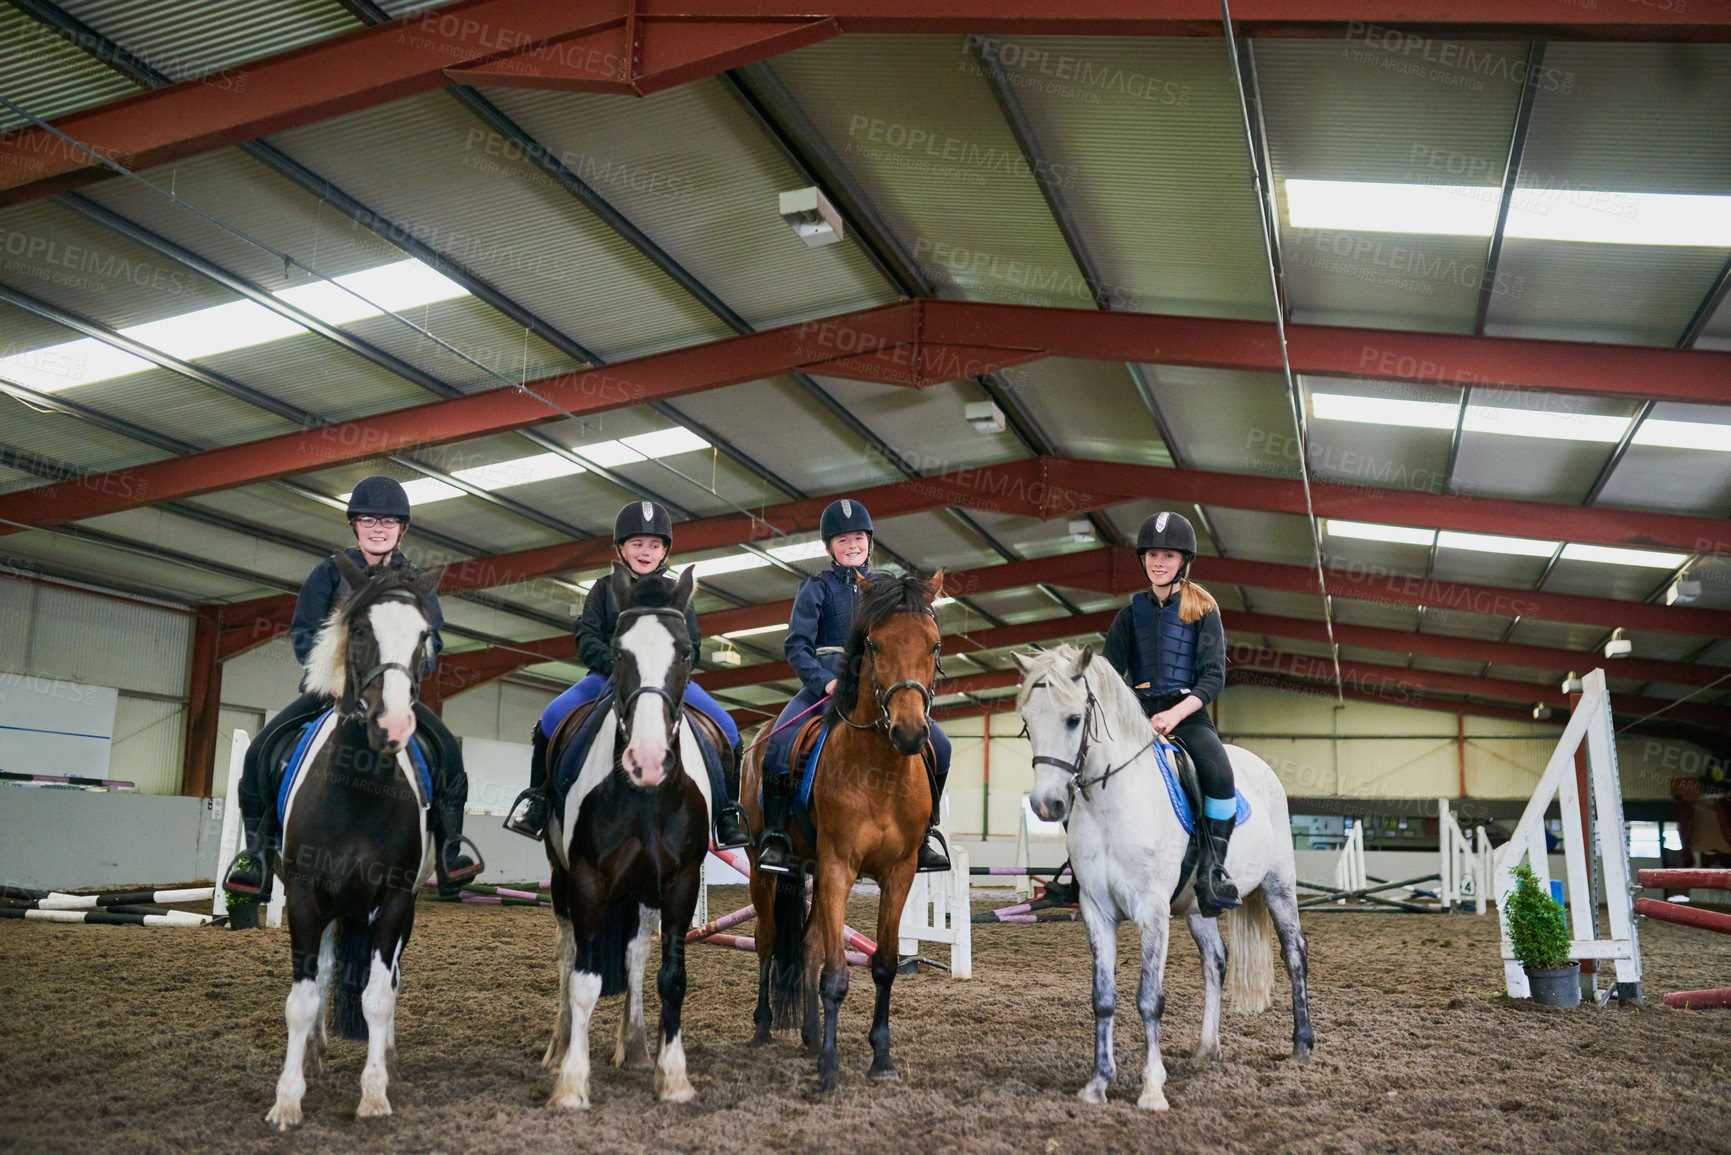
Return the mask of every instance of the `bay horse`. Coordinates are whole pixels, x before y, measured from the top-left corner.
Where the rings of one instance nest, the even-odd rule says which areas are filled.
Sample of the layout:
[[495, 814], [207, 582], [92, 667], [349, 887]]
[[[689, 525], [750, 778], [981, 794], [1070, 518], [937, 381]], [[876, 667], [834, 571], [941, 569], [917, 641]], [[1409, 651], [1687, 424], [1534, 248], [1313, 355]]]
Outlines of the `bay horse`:
[[1307, 997], [1307, 945], [1299, 924], [1295, 865], [1286, 795], [1267, 763], [1243, 747], [1227, 746], [1240, 795], [1240, 824], [1230, 840], [1226, 868], [1244, 903], [1225, 913], [1230, 950], [1223, 944], [1219, 922], [1198, 913], [1196, 896], [1184, 887], [1189, 837], [1175, 810], [1182, 787], [1165, 779], [1161, 759], [1177, 769], [1178, 750], [1155, 736], [1135, 694], [1106, 662], [1093, 660], [1093, 650], [1067, 645], [1014, 658], [1024, 674], [1017, 704], [1033, 747], [1035, 776], [1029, 803], [1041, 819], [1067, 822], [1066, 838], [1094, 962], [1093, 994], [1096, 1040], [1093, 1073], [1078, 1098], [1103, 1105], [1114, 1071], [1112, 1035], [1115, 1006], [1116, 927], [1120, 921], [1134, 921], [1142, 934], [1141, 980], [1137, 1000], [1148, 1041], [1139, 1108], [1167, 1110], [1159, 1035], [1165, 1000], [1162, 987], [1170, 917], [1182, 913], [1202, 955], [1205, 990], [1204, 1017], [1196, 1060], [1220, 1058], [1219, 1019], [1223, 980], [1232, 992], [1235, 1010], [1258, 1014], [1272, 1002], [1271, 917], [1291, 980], [1294, 1019], [1293, 1058], [1307, 1061], [1315, 1044]]
[[356, 1117], [389, 1115], [388, 1069], [395, 1061], [394, 1016], [402, 954], [409, 940], [420, 881], [426, 877], [434, 847], [427, 830], [428, 786], [411, 750], [420, 672], [430, 657], [429, 600], [441, 576], [436, 571], [407, 577], [399, 570], [380, 566], [363, 571], [340, 551], [333, 558], [351, 593], [331, 612], [307, 661], [306, 689], [332, 695], [335, 708], [310, 726], [298, 775], [287, 785], [276, 870], [283, 884], [294, 980], [286, 1004], [288, 1036], [285, 1060], [267, 1122], [284, 1131], [300, 1125], [306, 1056], [320, 1060], [328, 1039], [325, 1010], [335, 980], [334, 1025], [339, 1036], [369, 1043]]
[[560, 772], [545, 842], [559, 939], [560, 995], [554, 1033], [541, 1064], [560, 1069], [549, 1107], [585, 1110], [589, 1105], [589, 1021], [600, 997], [628, 993], [613, 1062], [628, 1069], [649, 1068], [643, 1007], [643, 977], [654, 913], [660, 912], [662, 952], [657, 984], [661, 1005], [655, 1087], [662, 1102], [687, 1102], [696, 1096], [686, 1072], [680, 1017], [686, 988], [685, 938], [698, 902], [710, 831], [711, 789], [696, 735], [683, 718], [683, 694], [697, 657], [691, 648], [684, 612], [696, 588], [694, 569], [687, 567], [676, 582], [659, 574], [636, 578], [618, 562], [610, 575], [614, 604], [622, 607], [614, 635], [611, 696], [598, 700], [594, 708], [610, 712], [610, 725], [603, 721], [580, 767], [561, 765], [576, 758], [566, 732], [557, 735], [548, 759]]
[[[802, 1035], [807, 1046], [819, 1045], [819, 1090], [834, 1090], [838, 1076], [837, 1019], [849, 985], [844, 928], [845, 905], [854, 883], [864, 874], [880, 885], [876, 951], [870, 958], [876, 998], [869, 1038], [873, 1049], [872, 1078], [898, 1078], [890, 1053], [889, 1002], [897, 967], [899, 926], [932, 810], [931, 788], [922, 754], [929, 740], [932, 691], [941, 646], [933, 603], [942, 591], [941, 570], [929, 580], [883, 575], [860, 577], [853, 629], [825, 725], [830, 727], [818, 760], [808, 805], [811, 836], [794, 815], [787, 824], [795, 854], [805, 861], [804, 869], [792, 875], [752, 874], [751, 891], [756, 913], [759, 995], [754, 1017], [756, 1045], [769, 1041], [772, 1026], [790, 1026], [798, 1007], [803, 1014]], [[741, 799], [754, 830], [761, 831], [762, 747], [754, 744], [741, 775]], [[806, 869], [813, 870], [813, 898], [808, 916], [804, 897]], [[797, 793], [802, 767], [795, 756], [790, 789]], [[818, 1036], [818, 999], [822, 1000], [822, 1032]]]

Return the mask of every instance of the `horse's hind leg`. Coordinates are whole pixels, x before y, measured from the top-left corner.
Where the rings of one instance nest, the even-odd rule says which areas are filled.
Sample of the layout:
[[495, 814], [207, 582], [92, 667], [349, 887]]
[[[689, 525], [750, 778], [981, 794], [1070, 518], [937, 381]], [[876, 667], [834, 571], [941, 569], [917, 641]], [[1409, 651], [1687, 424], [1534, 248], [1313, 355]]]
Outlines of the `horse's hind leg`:
[[676, 876], [664, 899], [662, 914], [662, 960], [658, 975], [658, 993], [661, 1001], [660, 1048], [655, 1083], [661, 1102], [687, 1103], [696, 1097], [688, 1078], [682, 1036], [682, 1012], [687, 984], [685, 961], [686, 934], [696, 908], [698, 891], [702, 884], [702, 859]]
[[1221, 1055], [1219, 1030], [1222, 988], [1227, 962], [1226, 951], [1217, 920], [1192, 912], [1187, 919], [1189, 930], [1199, 949], [1205, 985], [1204, 1012], [1200, 1040], [1192, 1058], [1200, 1061], [1219, 1060]]
[[1294, 1018], [1293, 1057], [1300, 1061], [1308, 1060], [1314, 1047], [1314, 1033], [1308, 1009], [1307, 974], [1308, 946], [1300, 926], [1295, 889], [1288, 884], [1270, 881], [1263, 888], [1267, 908], [1274, 923], [1291, 980]]
[[394, 1015], [400, 977], [400, 957], [408, 939], [413, 913], [413, 893], [405, 899], [394, 891], [383, 902], [371, 924], [368, 975], [361, 1001], [367, 1028], [368, 1054], [361, 1078], [362, 1096], [356, 1111], [356, 1118], [390, 1115], [392, 1111], [387, 1095], [389, 1081], [388, 1056], [394, 1048]]
[[1116, 918], [1085, 891], [1082, 895], [1082, 913], [1089, 939], [1093, 961], [1093, 1008], [1096, 1026], [1095, 1060], [1090, 1080], [1077, 1095], [1084, 1101], [1097, 1104], [1106, 1104], [1108, 1087], [1115, 1075], [1113, 1052], [1113, 1026], [1116, 1000], [1115, 977], [1116, 949]]
[[320, 940], [317, 980], [318, 1007], [315, 1017], [315, 1026], [309, 1041], [309, 1054], [316, 1070], [322, 1072], [324, 1054], [328, 1046], [328, 1012], [330, 1005], [329, 993], [335, 969], [335, 945], [336, 923], [328, 924]]
[[1166, 1073], [1159, 1046], [1160, 1025], [1164, 1010], [1163, 975], [1170, 919], [1169, 900], [1157, 905], [1141, 919], [1142, 964], [1138, 1003], [1146, 1034], [1147, 1050], [1142, 1089], [1137, 1106], [1144, 1110], [1166, 1111], [1169, 1105], [1163, 1091]]
[[647, 1071], [652, 1065], [647, 1051], [643, 996], [644, 975], [652, 928], [652, 912], [646, 906], [640, 911], [637, 935], [627, 945], [625, 966], [628, 983], [627, 1003], [622, 1010], [615, 1053], [613, 1059], [614, 1065], [633, 1071]]
[[[571, 1022], [569, 1004], [569, 987], [575, 963], [575, 946], [573, 930], [569, 919], [560, 914], [556, 919], [557, 951], [557, 965], [559, 977], [559, 991], [555, 1022], [552, 1037], [541, 1061], [542, 1068], [550, 1068], [560, 1065], [566, 1056], [570, 1043]], [[560, 884], [555, 880], [555, 888]]]
[[288, 1037], [284, 1065], [277, 1082], [275, 1102], [265, 1120], [282, 1132], [301, 1125], [301, 1102], [305, 1089], [304, 1063], [308, 1040], [315, 1029], [320, 1015], [319, 971], [321, 953], [317, 946], [326, 929], [310, 902], [291, 894], [288, 904], [291, 941], [292, 984], [285, 1008]]

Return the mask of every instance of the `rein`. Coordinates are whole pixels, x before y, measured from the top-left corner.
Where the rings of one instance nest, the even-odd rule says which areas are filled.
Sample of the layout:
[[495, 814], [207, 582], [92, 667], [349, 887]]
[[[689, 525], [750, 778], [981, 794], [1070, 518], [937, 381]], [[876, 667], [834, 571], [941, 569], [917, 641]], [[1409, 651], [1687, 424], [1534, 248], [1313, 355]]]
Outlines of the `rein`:
[[[1054, 766], [1071, 776], [1070, 789], [1081, 793], [1084, 799], [1091, 801], [1090, 787], [1098, 785], [1103, 789], [1108, 780], [1132, 764], [1161, 740], [1162, 736], [1157, 733], [1143, 746], [1125, 760], [1093, 777], [1087, 777], [1084, 772], [1090, 747], [1095, 737], [1095, 727], [1097, 699], [1090, 685], [1088, 692], [1081, 737], [1077, 752], [1073, 760], [1065, 760], [1045, 755], [1037, 755], [1032, 758], [1033, 765], [1044, 764]], [[1021, 736], [1027, 736], [1025, 720]], [[1108, 730], [1107, 737], [1113, 737]]]

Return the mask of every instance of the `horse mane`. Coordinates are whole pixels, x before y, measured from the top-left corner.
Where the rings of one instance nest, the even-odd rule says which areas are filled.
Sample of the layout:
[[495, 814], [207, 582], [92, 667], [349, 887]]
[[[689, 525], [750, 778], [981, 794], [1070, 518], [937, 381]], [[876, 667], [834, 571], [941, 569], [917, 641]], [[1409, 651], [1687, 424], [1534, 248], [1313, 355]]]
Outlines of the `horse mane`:
[[928, 614], [936, 591], [931, 581], [912, 574], [900, 577], [885, 573], [872, 576], [861, 595], [830, 708], [831, 722], [850, 715], [857, 704], [865, 643], [870, 631], [896, 612], [915, 612]]
[[1033, 687], [1044, 679], [1054, 698], [1067, 707], [1080, 711], [1086, 699], [1086, 687], [1091, 688], [1104, 713], [1103, 717], [1109, 734], [1136, 735], [1146, 730], [1147, 719], [1135, 694], [1121, 676], [1096, 652], [1082, 673], [1083, 683], [1072, 681], [1085, 650], [1070, 642], [1050, 649], [1036, 650], [1029, 658], [1017, 697], [1017, 710], [1025, 707]]
[[424, 614], [423, 597], [411, 584], [411, 578], [400, 569], [375, 566], [369, 573], [369, 581], [332, 607], [306, 661], [304, 680], [307, 692], [342, 696], [346, 685], [346, 656], [351, 620], [388, 595], [409, 592]]

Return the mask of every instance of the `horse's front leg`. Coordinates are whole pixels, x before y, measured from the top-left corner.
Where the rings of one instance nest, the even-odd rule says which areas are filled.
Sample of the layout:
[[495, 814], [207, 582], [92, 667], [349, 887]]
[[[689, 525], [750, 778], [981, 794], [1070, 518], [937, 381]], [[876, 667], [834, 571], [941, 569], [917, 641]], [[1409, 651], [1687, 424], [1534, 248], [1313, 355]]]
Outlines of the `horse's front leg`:
[[1170, 916], [1168, 912], [1169, 902], [1148, 905], [1139, 919], [1142, 945], [1142, 969], [1137, 1002], [1146, 1032], [1147, 1050], [1142, 1089], [1137, 1106], [1144, 1110], [1166, 1111], [1169, 1105], [1163, 1091], [1166, 1074], [1159, 1047], [1160, 1022], [1164, 1012], [1163, 971], [1166, 956]]
[[684, 1103], [695, 1099], [695, 1092], [688, 1079], [682, 1037], [682, 1011], [687, 985], [685, 958], [686, 945], [685, 934], [690, 927], [702, 881], [702, 862], [700, 858], [698, 863], [677, 875], [664, 895], [662, 915], [662, 960], [657, 983], [661, 1004], [659, 1053], [655, 1081], [658, 1096], [663, 1102]]
[[594, 933], [603, 909], [598, 881], [589, 870], [582, 875], [574, 868], [568, 896], [572, 944], [570, 968], [565, 977], [566, 1005], [564, 1009], [569, 1018], [569, 1040], [548, 1107], [566, 1110], [582, 1110], [589, 1108], [589, 1027], [602, 987], [601, 965], [596, 956]]
[[265, 1120], [281, 1132], [300, 1126], [302, 1119], [301, 1102], [305, 1089], [304, 1064], [308, 1040], [315, 1028], [321, 1011], [319, 966], [321, 959], [320, 945], [326, 928], [322, 915], [314, 910], [311, 902], [291, 893], [287, 903], [291, 940], [292, 986], [284, 1007], [288, 1035], [284, 1065], [277, 1084], [275, 1102]]
[[644, 978], [652, 929], [651, 909], [644, 907], [640, 909], [638, 931], [627, 947], [625, 965], [628, 987], [626, 1006], [622, 1010], [613, 1064], [632, 1071], [645, 1071], [652, 1068], [647, 1051], [643, 996]]
[[1227, 964], [1226, 952], [1217, 920], [1192, 912], [1187, 918], [1188, 928], [1199, 949], [1205, 985], [1204, 1013], [1199, 1043], [1192, 1057], [1199, 1061], [1213, 1061], [1221, 1058], [1219, 1026], [1220, 1020], [1222, 986]]
[[400, 978], [400, 959], [413, 925], [414, 893], [392, 890], [383, 901], [370, 926], [369, 974], [362, 996], [362, 1008], [368, 1031], [368, 1054], [361, 1078], [362, 1096], [356, 1112], [357, 1118], [389, 1115], [392, 1110], [387, 1097], [389, 1077], [387, 1060], [394, 1047], [394, 1014]]
[[1096, 1027], [1095, 1061], [1091, 1078], [1077, 1096], [1084, 1101], [1099, 1104], [1107, 1103], [1107, 1089], [1115, 1074], [1113, 1054], [1113, 1020], [1115, 1012], [1116, 911], [1108, 909], [1109, 898], [1096, 897], [1084, 890], [1081, 897], [1082, 914], [1087, 930], [1093, 961], [1093, 1009]]
[[918, 860], [910, 858], [882, 877], [877, 927], [878, 948], [871, 959], [871, 969], [876, 991], [873, 1019], [869, 1037], [873, 1050], [873, 1060], [869, 1073], [874, 1078], [894, 1080], [900, 1077], [890, 1055], [890, 1039], [889, 1012], [891, 992], [898, 965], [899, 926]]
[[[559, 989], [555, 1023], [551, 1039], [541, 1061], [542, 1068], [552, 1068], [561, 1065], [569, 1051], [571, 1026], [569, 996], [569, 988], [575, 962], [575, 944], [573, 928], [569, 919], [561, 914], [556, 914], [557, 962]], [[555, 877], [553, 885], [558, 888], [562, 881]]]
[[[830, 859], [821, 862], [810, 929], [807, 939], [808, 979], [814, 969], [818, 970], [818, 988], [822, 1004], [822, 1029], [819, 1059], [819, 1091], [835, 1090], [839, 1068], [837, 1041], [839, 1009], [848, 991], [849, 978], [844, 935], [845, 902], [855, 876], [846, 864]], [[893, 939], [888, 949], [895, 950]]]

